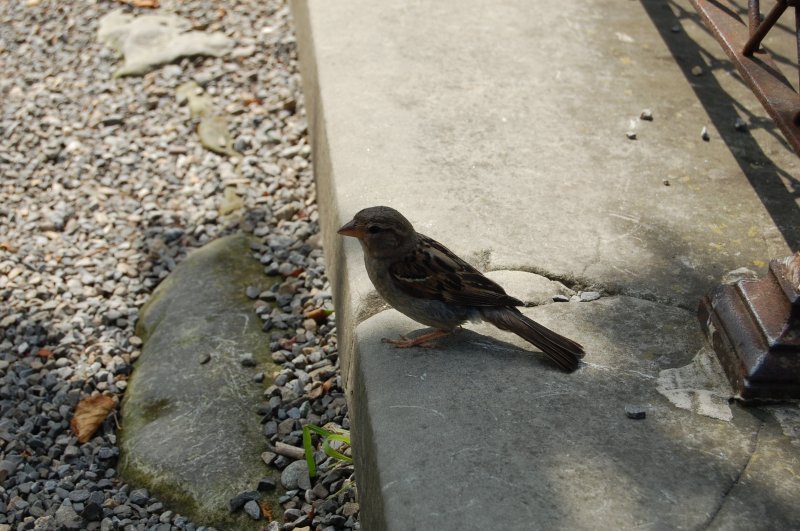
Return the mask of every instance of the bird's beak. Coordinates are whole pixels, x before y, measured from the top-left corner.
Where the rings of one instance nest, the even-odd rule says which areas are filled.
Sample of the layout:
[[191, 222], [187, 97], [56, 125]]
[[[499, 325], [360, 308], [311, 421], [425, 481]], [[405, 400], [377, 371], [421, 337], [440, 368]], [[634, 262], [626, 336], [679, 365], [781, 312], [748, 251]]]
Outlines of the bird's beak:
[[354, 237], [359, 238], [365, 237], [366, 233], [363, 229], [356, 226], [355, 221], [356, 220], [352, 220], [344, 225], [337, 231], [339, 235]]

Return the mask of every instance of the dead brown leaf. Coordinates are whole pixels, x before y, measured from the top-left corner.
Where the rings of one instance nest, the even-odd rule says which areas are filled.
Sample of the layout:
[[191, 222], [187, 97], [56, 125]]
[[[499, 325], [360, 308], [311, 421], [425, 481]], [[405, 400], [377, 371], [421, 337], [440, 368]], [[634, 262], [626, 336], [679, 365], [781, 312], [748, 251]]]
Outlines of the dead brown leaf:
[[130, 5], [135, 7], [155, 9], [160, 7], [160, 0], [117, 0], [118, 2]]
[[263, 103], [263, 100], [250, 93], [243, 93], [242, 98], [243, 104], [248, 106], [252, 105], [257, 104], [259, 105]]
[[88, 257], [93, 256], [100, 253], [104, 253], [108, 251], [109, 247], [105, 246], [101, 246], [88, 252], [83, 256]]
[[258, 503], [261, 510], [262, 517], [268, 522], [272, 522], [274, 517], [271, 508], [266, 500], [262, 499]]
[[53, 352], [49, 349], [47, 347], [43, 347], [35, 354], [38, 356], [44, 358], [50, 358], [53, 356]]
[[317, 385], [317, 386], [313, 388], [307, 393], [307, 397], [310, 399], [314, 400], [320, 398], [323, 394], [324, 389], [322, 385]]
[[73, 432], [80, 443], [84, 443], [90, 440], [111, 411], [115, 409], [117, 402], [113, 397], [105, 395], [97, 395], [86, 398], [78, 403], [70, 423]]
[[330, 391], [333, 386], [335, 382], [335, 377], [332, 377], [318, 385], [314, 386], [307, 394], [308, 399], [317, 399], [326, 394]]
[[15, 248], [8, 243], [6, 242], [0, 242], [0, 250], [4, 250], [12, 253], [15, 252]]
[[305, 313], [305, 317], [308, 318], [313, 319], [318, 322], [324, 321], [328, 318], [328, 313], [322, 308], [316, 308]]

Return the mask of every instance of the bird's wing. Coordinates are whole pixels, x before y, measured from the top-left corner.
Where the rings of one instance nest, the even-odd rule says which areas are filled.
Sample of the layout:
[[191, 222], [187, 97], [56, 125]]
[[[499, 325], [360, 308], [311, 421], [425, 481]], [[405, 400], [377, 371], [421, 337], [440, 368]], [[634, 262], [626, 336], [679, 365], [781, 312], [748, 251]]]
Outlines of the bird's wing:
[[420, 244], [405, 259], [395, 262], [388, 270], [397, 287], [411, 296], [424, 299], [433, 299], [464, 306], [488, 307], [495, 306], [521, 306], [522, 302], [506, 293], [503, 288], [485, 276], [441, 244], [420, 234]]

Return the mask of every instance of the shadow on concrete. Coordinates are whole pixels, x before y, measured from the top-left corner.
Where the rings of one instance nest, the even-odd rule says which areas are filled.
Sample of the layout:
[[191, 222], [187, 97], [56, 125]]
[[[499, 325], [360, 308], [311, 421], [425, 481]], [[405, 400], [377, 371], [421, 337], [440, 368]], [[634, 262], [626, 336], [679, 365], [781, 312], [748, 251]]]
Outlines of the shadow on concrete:
[[[745, 115], [751, 129], [758, 128], [764, 129], [777, 139], [787, 150], [792, 151], [773, 121], [756, 115], [733, 99], [721, 86], [713, 76], [707, 75], [699, 78], [691, 74], [692, 66], [706, 64], [711, 69], [735, 70], [730, 60], [719, 61], [684, 32], [674, 33], [670, 29], [683, 19], [692, 20], [707, 31], [696, 12], [687, 10], [673, 1], [657, 2], [650, 0], [639, 0], [670, 51], [694, 92], [769, 214], [789, 247], [794, 250], [800, 249], [800, 209], [797, 204], [800, 194], [800, 180], [775, 166], [750, 134], [743, 134], [734, 130], [731, 124], [739, 114]], [[790, 63], [789, 59], [779, 55], [774, 57], [781, 63]], [[783, 179], [790, 183], [793, 191], [787, 191]], [[743, 83], [737, 73], [733, 76]]]
[[[781, 463], [799, 463], [800, 453], [769, 411], [759, 407], [745, 407], [734, 401], [729, 402], [734, 418], [729, 422], [708, 418], [693, 412], [678, 409], [658, 394], [656, 400], [646, 392], [656, 386], [655, 380], [646, 383], [627, 374], [629, 368], [640, 375], [649, 373], [655, 376], [663, 369], [688, 365], [696, 353], [692, 346], [706, 344], [692, 311], [685, 316], [690, 322], [681, 330], [669, 326], [682, 326], [680, 317], [670, 325], [657, 319], [661, 310], [654, 306], [652, 310], [637, 313], [628, 330], [620, 325], [620, 315], [609, 308], [592, 312], [589, 327], [569, 336], [588, 345], [596, 344], [599, 337], [618, 352], [604, 354], [608, 370], [592, 375], [587, 409], [595, 408], [599, 423], [590, 418], [574, 435], [584, 443], [585, 459], [602, 459], [609, 468], [605, 472], [619, 484], [627, 484], [632, 498], [655, 494], [654, 486], [659, 483], [662, 499], [652, 503], [653, 512], [640, 525], [662, 526], [683, 511], [696, 516], [705, 513], [706, 518], [696, 529], [795, 527], [800, 523], [794, 500], [798, 477]], [[648, 410], [646, 421], [619, 421], [619, 431], [608, 430], [607, 425], [616, 422], [615, 415], [602, 419], [609, 409], [638, 399]], [[653, 359], [648, 353], [656, 349], [659, 341], [673, 341], [671, 359]], [[663, 480], [671, 473], [664, 468], [665, 461], [681, 471], [669, 481]], [[594, 444], [594, 430], [610, 437], [606, 444]], [[591, 364], [599, 353], [589, 348], [585, 361]], [[701, 509], [711, 500], [712, 510]], [[582, 366], [579, 371], [591, 371], [592, 367]], [[582, 309], [594, 303], [579, 303]]]
[[[677, 409], [654, 390], [659, 370], [688, 365], [704, 342], [692, 308], [687, 310], [632, 299], [606, 298], [590, 303], [553, 303], [532, 309], [535, 320], [587, 345], [587, 364], [574, 374], [564, 375], [539, 352], [508, 334], [493, 338], [491, 325], [478, 325], [437, 341], [437, 348], [398, 350], [380, 344], [379, 337], [416, 336], [428, 329], [385, 311], [368, 319], [374, 322], [357, 342], [354, 432], [359, 479], [364, 487], [365, 522], [377, 526], [401, 522], [397, 529], [447, 528], [456, 513], [461, 521], [482, 522], [482, 507], [501, 508], [504, 529], [549, 528], [591, 529], [592, 518], [600, 518], [608, 528], [656, 527], [725, 528], [727, 524], [782, 527], [800, 524], [791, 498], [796, 482], [774, 463], [797, 461], [797, 454], [768, 412], [733, 405], [734, 419], [728, 423]], [[625, 418], [624, 405], [635, 404], [647, 407], [648, 419], [639, 422]], [[673, 234], [671, 248], [689, 245]], [[663, 272], [646, 272], [657, 283]], [[448, 470], [453, 481], [436, 480]], [[663, 243], [663, 230], [650, 235]], [[434, 484], [441, 490], [434, 493], [425, 486]]]

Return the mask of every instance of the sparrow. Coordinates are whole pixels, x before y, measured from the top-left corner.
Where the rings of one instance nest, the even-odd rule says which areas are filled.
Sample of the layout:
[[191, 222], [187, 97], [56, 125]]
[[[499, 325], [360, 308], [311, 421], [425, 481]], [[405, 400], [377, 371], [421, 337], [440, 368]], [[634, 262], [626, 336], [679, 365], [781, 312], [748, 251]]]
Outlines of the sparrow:
[[437, 241], [415, 231], [411, 223], [396, 210], [383, 205], [360, 210], [353, 219], [338, 230], [338, 234], [358, 239], [362, 248], [367, 272], [378, 293], [394, 308], [414, 320], [436, 330], [412, 339], [383, 340], [397, 347], [429, 346], [431, 340], [451, 334], [467, 321], [486, 321], [501, 329], [514, 333], [537, 347], [565, 371], [571, 372], [578, 368], [580, 358], [584, 357], [584, 350], [581, 345], [541, 325], [522, 314], [516, 307], [524, 305], [521, 301], [507, 294], [504, 289]]

